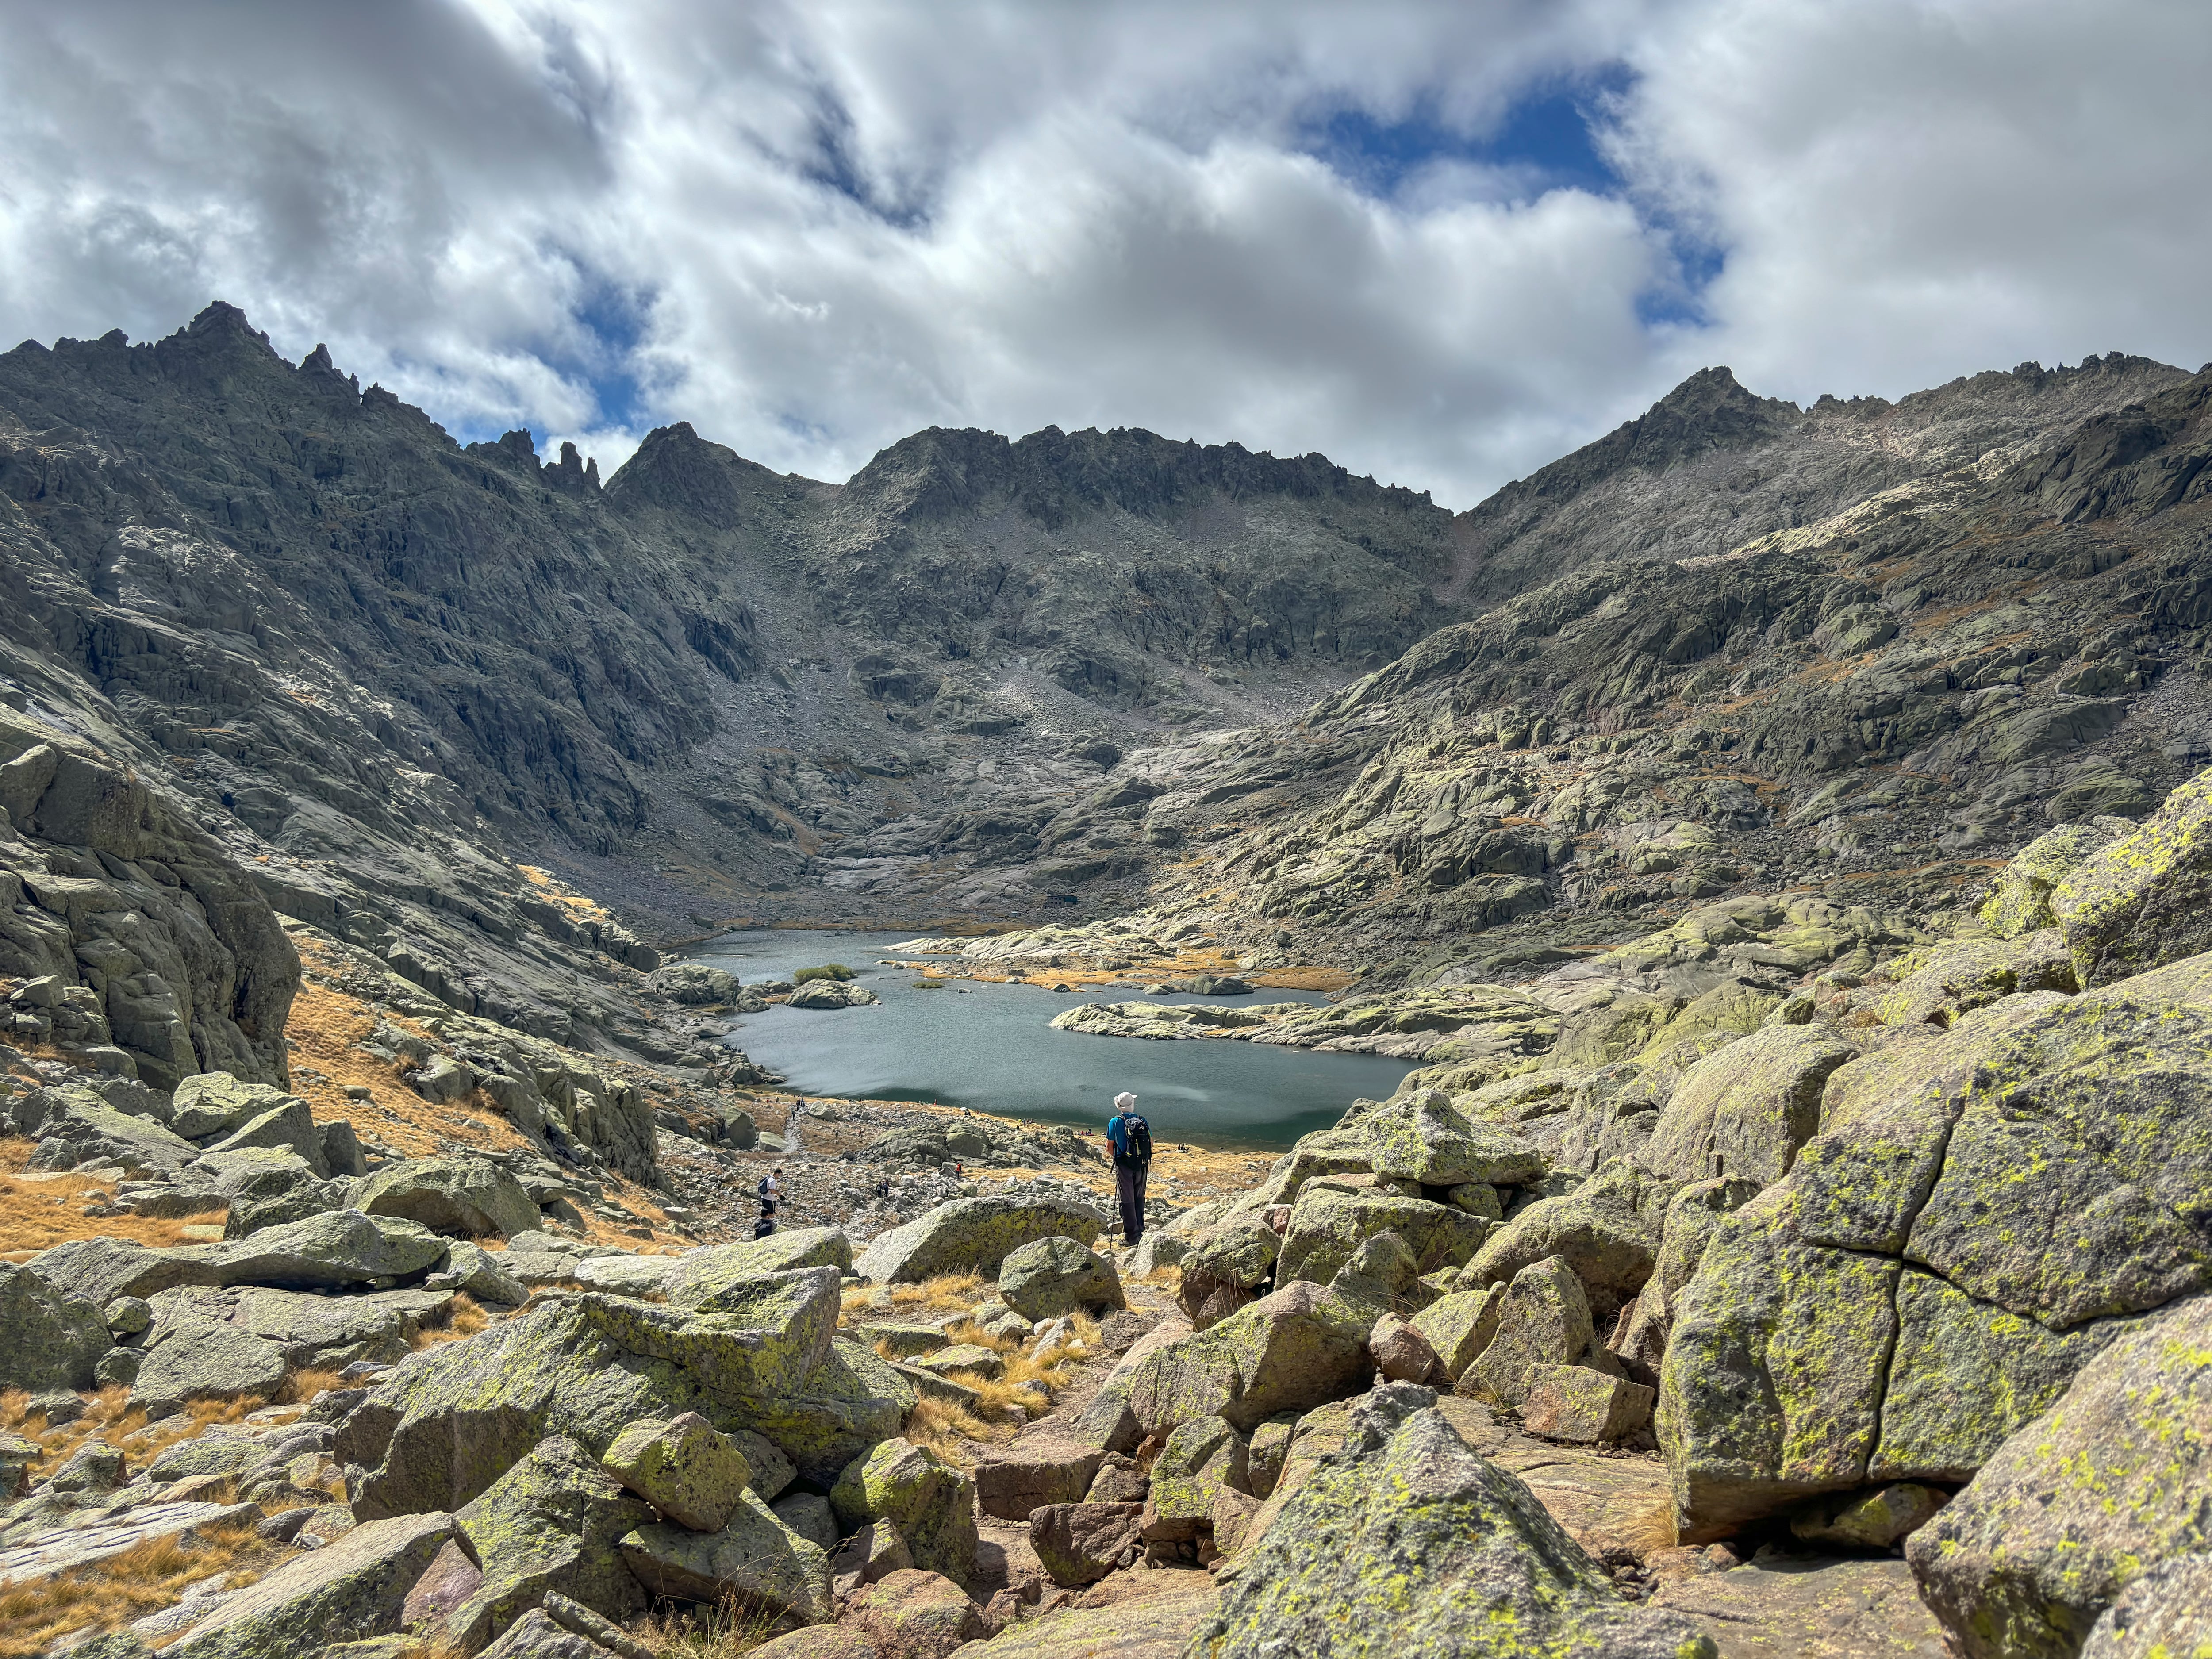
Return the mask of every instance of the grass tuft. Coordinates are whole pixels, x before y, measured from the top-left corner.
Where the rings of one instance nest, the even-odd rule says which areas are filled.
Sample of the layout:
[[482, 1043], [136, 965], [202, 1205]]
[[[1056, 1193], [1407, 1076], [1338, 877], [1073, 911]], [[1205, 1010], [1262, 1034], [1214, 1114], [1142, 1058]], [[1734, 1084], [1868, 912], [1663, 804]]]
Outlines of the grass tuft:
[[447, 1308], [441, 1323], [419, 1328], [410, 1340], [410, 1347], [417, 1351], [441, 1343], [464, 1340], [488, 1329], [491, 1322], [490, 1315], [467, 1292], [458, 1292]]
[[981, 1274], [974, 1272], [935, 1276], [919, 1283], [891, 1285], [889, 1298], [895, 1311], [949, 1312], [972, 1306], [987, 1282]]
[[947, 1462], [963, 1468], [972, 1464], [975, 1445], [1004, 1443], [1012, 1437], [1006, 1426], [993, 1425], [973, 1414], [963, 1405], [923, 1395], [907, 1420], [903, 1437], [915, 1444], [926, 1447]]
[[763, 1607], [747, 1607], [735, 1599], [726, 1599], [716, 1607], [684, 1609], [662, 1608], [632, 1633], [660, 1659], [735, 1659], [762, 1646], [778, 1635], [782, 1618]]
[[338, 1371], [323, 1368], [303, 1368], [291, 1372], [280, 1389], [276, 1403], [303, 1405], [311, 1403], [323, 1393], [348, 1386]]

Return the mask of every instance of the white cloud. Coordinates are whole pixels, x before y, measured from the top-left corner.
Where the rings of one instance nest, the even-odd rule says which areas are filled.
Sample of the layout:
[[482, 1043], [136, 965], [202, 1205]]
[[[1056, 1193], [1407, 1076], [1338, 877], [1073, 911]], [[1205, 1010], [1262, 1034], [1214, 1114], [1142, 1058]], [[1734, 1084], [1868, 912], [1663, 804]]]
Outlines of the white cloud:
[[1981, 369], [2125, 349], [2195, 368], [2212, 353], [2201, 275], [2212, 263], [2212, 218], [2194, 208], [2212, 137], [2212, 34], [2200, 4], [2143, 0], [2086, 7], [2063, 0], [1862, 0], [1823, 8], [1716, 0], [1678, 12], [1631, 49], [1642, 77], [1626, 105], [1622, 155], [1659, 202], [1704, 226], [1728, 258], [1706, 297], [1712, 325], [1678, 343], [1674, 362], [1729, 361], [1749, 385], [1802, 400], [1825, 392], [1898, 394]]
[[[1691, 368], [1725, 360], [1760, 391], [1899, 392], [1975, 368], [2121, 347], [2193, 362], [2206, 353], [2194, 298], [2212, 224], [2187, 207], [2205, 140], [2206, 34], [2187, 6], [1855, 3], [1778, 8], [1739, 0], [1373, 5], [714, 4], [712, 0], [420, 0], [383, 5], [1, 0], [0, 336], [165, 332], [217, 295], [240, 305], [295, 358], [317, 342], [458, 428], [576, 438], [609, 469], [652, 423], [680, 417], [769, 465], [837, 478], [920, 425], [1125, 425], [1332, 459], [1462, 505], [1626, 416]], [[1386, 193], [1308, 155], [1315, 124], [1341, 110], [1480, 134], [1533, 90], [1622, 63], [1638, 77], [1616, 102], [1619, 197], [1531, 186], [1526, 166], [1433, 156]], [[1726, 254], [1697, 324], [1638, 322], [1686, 227]]]

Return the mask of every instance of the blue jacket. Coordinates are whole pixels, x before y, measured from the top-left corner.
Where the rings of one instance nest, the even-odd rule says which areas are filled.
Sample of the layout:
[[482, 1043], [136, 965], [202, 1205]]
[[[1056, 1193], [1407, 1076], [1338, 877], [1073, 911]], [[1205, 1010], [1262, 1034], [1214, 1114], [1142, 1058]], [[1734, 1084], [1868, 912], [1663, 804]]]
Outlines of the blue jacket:
[[1125, 1157], [1127, 1150], [1127, 1133], [1126, 1120], [1122, 1115], [1117, 1112], [1109, 1121], [1105, 1132], [1117, 1158]]

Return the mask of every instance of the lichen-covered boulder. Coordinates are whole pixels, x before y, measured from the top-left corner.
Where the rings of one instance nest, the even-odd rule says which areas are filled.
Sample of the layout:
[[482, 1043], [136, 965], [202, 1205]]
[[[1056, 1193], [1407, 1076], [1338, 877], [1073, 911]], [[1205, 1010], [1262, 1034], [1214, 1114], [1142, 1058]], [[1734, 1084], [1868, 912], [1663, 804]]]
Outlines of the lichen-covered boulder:
[[2212, 1202], [2212, 1010], [2185, 999], [2205, 995], [2204, 976], [2184, 963], [2077, 997], [2014, 997], [1965, 1017], [1926, 1060], [1914, 1085], [1809, 1143], [1789, 1178], [1718, 1225], [1679, 1303], [1662, 1370], [1658, 1425], [1686, 1536], [1698, 1537], [1819, 1494], [1899, 1480], [1966, 1480], [2003, 1440], [2055, 1402], [2080, 1369], [2154, 1309], [2212, 1284], [2212, 1249], [2196, 1222]]
[[2022, 1428], [1988, 1458], [1971, 1485], [1906, 1543], [1906, 1555], [1925, 1599], [1968, 1659], [2070, 1659], [2121, 1591], [2161, 1561], [2212, 1550], [2212, 1296], [2199, 1296], [2142, 1325], [2087, 1364], [2050, 1410]]
[[263, 1229], [247, 1237], [202, 1246], [184, 1246], [161, 1254], [201, 1264], [209, 1271], [205, 1282], [225, 1285], [253, 1285], [286, 1288], [343, 1287], [418, 1277], [436, 1265], [445, 1255], [447, 1242], [415, 1223], [398, 1218], [374, 1217], [349, 1209], [319, 1213], [293, 1223]]
[[1607, 1316], [1650, 1278], [1661, 1248], [1668, 1206], [1683, 1182], [1653, 1176], [1629, 1159], [1610, 1160], [1569, 1194], [1537, 1200], [1491, 1235], [1467, 1271], [1476, 1285], [1508, 1280], [1527, 1266], [1555, 1256], [1564, 1259], [1580, 1279], [1593, 1304]]
[[1280, 1237], [1263, 1217], [1246, 1214], [1225, 1221], [1201, 1237], [1182, 1259], [1176, 1301], [1198, 1330], [1206, 1328], [1254, 1299], [1257, 1288], [1273, 1274], [1280, 1248]]
[[1231, 1215], [1263, 1212], [1277, 1206], [1293, 1204], [1308, 1181], [1334, 1176], [1371, 1173], [1364, 1139], [1354, 1127], [1317, 1131], [1299, 1138], [1290, 1152], [1276, 1160], [1265, 1181], [1237, 1198], [1221, 1215], [1209, 1218], [1205, 1225], [1226, 1219]]
[[1456, 1207], [1376, 1188], [1346, 1189], [1324, 1182], [1307, 1186], [1293, 1206], [1275, 1268], [1278, 1285], [1301, 1279], [1328, 1283], [1367, 1239], [1388, 1231], [1402, 1239], [1425, 1273], [1470, 1261], [1489, 1235], [1492, 1224]]
[[229, 1599], [167, 1652], [181, 1659], [280, 1659], [325, 1650], [340, 1644], [395, 1633], [408, 1592], [446, 1544], [459, 1534], [458, 1522], [450, 1513], [433, 1512], [395, 1516], [356, 1527], [331, 1543], [289, 1560]]
[[811, 1625], [827, 1624], [834, 1616], [827, 1555], [821, 1548], [785, 1526], [756, 1494], [746, 1492], [726, 1528], [716, 1533], [701, 1533], [664, 1522], [646, 1525], [623, 1536], [619, 1548], [637, 1583], [653, 1596], [715, 1606], [728, 1602]]
[[973, 1641], [981, 1641], [994, 1633], [994, 1628], [965, 1589], [943, 1575], [910, 1567], [894, 1571], [854, 1592], [844, 1604], [841, 1624], [871, 1638], [882, 1653], [913, 1656], [913, 1659], [940, 1659]]
[[29, 1167], [42, 1170], [65, 1170], [95, 1164], [121, 1167], [129, 1177], [137, 1179], [176, 1175], [198, 1156], [199, 1147], [155, 1121], [115, 1110], [89, 1088], [72, 1086], [30, 1090], [14, 1102], [9, 1116], [17, 1133], [39, 1141]]
[[2169, 1559], [2131, 1583], [2098, 1620], [2082, 1650], [2081, 1659], [2203, 1659], [2212, 1653], [2212, 1552]]
[[2060, 882], [2106, 845], [2136, 830], [2135, 823], [2122, 818], [2101, 817], [2084, 822], [2063, 824], [2029, 842], [2000, 871], [1978, 914], [1981, 923], [1998, 939], [2010, 939], [2053, 927], [2057, 920], [2051, 908], [2050, 896]]
[[1193, 1538], [1211, 1516], [1215, 1499], [1224, 1489], [1249, 1492], [1247, 1437], [1220, 1417], [1195, 1418], [1176, 1427], [1168, 1437], [1153, 1465], [1142, 1532], [1149, 1541], [1184, 1541]]
[[1526, 1401], [1539, 1365], [1574, 1365], [1590, 1350], [1594, 1329], [1585, 1293], [1569, 1264], [1556, 1256], [1522, 1267], [1508, 1284], [1498, 1304], [1495, 1334], [1461, 1380], [1462, 1389], [1516, 1408]]
[[831, 1502], [841, 1526], [848, 1530], [877, 1520], [891, 1520], [906, 1542], [917, 1567], [941, 1574], [964, 1586], [975, 1577], [977, 1535], [974, 1480], [927, 1449], [901, 1439], [887, 1440], [846, 1468], [831, 1492]]
[[1056, 1235], [1019, 1246], [1007, 1254], [1001, 1264], [998, 1281], [999, 1297], [1011, 1308], [1033, 1322], [1053, 1319], [1079, 1311], [1126, 1309], [1127, 1304], [1120, 1278], [1113, 1265], [1077, 1239]]
[[1639, 1158], [1644, 1166], [1656, 1174], [1681, 1182], [1739, 1175], [1768, 1185], [1787, 1173], [1799, 1150], [1819, 1128], [1822, 1088], [1830, 1073], [1857, 1054], [1859, 1047], [1826, 1027], [1782, 1025], [1765, 1028], [1727, 1045], [1704, 1059], [1680, 1080]]
[[660, 1287], [672, 1304], [707, 1312], [719, 1311], [724, 1295], [744, 1296], [744, 1284], [764, 1275], [812, 1267], [833, 1267], [842, 1274], [854, 1271], [854, 1259], [848, 1235], [836, 1226], [781, 1230], [765, 1237], [702, 1247], [663, 1260], [674, 1264]]
[[113, 1341], [99, 1304], [58, 1289], [29, 1268], [0, 1261], [0, 1389], [20, 1389], [34, 1395], [58, 1389], [85, 1390], [94, 1387], [94, 1369]]
[[686, 1006], [702, 1006], [729, 1002], [739, 994], [740, 984], [737, 977], [724, 970], [698, 963], [685, 962], [665, 964], [649, 975], [647, 981], [652, 990], [672, 1001]]
[[320, 1179], [331, 1174], [308, 1102], [295, 1097], [282, 1097], [279, 1103], [250, 1118], [206, 1147], [207, 1152], [219, 1154], [258, 1150], [289, 1152], [302, 1158]]
[[611, 1475], [667, 1518], [699, 1532], [715, 1532], [726, 1526], [752, 1480], [752, 1471], [736, 1443], [694, 1412], [669, 1420], [647, 1419], [628, 1425], [605, 1450], [600, 1460]]
[[405, 1218], [443, 1235], [458, 1237], [508, 1237], [538, 1228], [540, 1219], [538, 1207], [515, 1177], [483, 1158], [458, 1157], [406, 1160], [389, 1166], [356, 1182], [350, 1197], [354, 1206], [369, 1214]]
[[133, 1404], [155, 1419], [166, 1417], [193, 1400], [228, 1400], [252, 1396], [273, 1400], [290, 1369], [283, 1345], [226, 1322], [187, 1316], [157, 1324], [132, 1387]]
[[996, 1271], [1007, 1255], [1023, 1245], [1055, 1236], [1065, 1236], [1087, 1245], [1098, 1237], [1103, 1218], [1079, 1204], [985, 1195], [951, 1201], [877, 1237], [853, 1265], [859, 1273], [878, 1284], [915, 1282], [941, 1273]]
[[600, 1453], [632, 1422], [696, 1412], [725, 1432], [751, 1429], [775, 1443], [810, 1480], [832, 1475], [861, 1449], [896, 1433], [915, 1398], [875, 1357], [831, 1340], [838, 1305], [836, 1270], [819, 1268], [765, 1277], [750, 1308], [707, 1315], [593, 1293], [559, 1298], [462, 1342], [441, 1345], [410, 1356], [343, 1423], [336, 1455], [366, 1471], [353, 1500], [366, 1516], [465, 1504], [547, 1435], [562, 1433]]
[[1684, 1184], [1670, 1198], [1662, 1225], [1662, 1242], [1650, 1276], [1638, 1292], [1615, 1351], [1632, 1379], [1655, 1387], [1674, 1322], [1675, 1298], [1694, 1275], [1719, 1218], [1742, 1207], [1759, 1194], [1759, 1185], [1739, 1176]]
[[2212, 770], [2178, 787], [2139, 830], [2100, 848], [2064, 877], [2051, 894], [2050, 907], [2067, 941], [2081, 984], [2097, 987], [2212, 950]]
[[880, 1000], [874, 993], [862, 987], [828, 979], [816, 979], [799, 985], [787, 999], [787, 1006], [795, 1009], [832, 1010], [876, 1004]]
[[1517, 1134], [1496, 1124], [1472, 1121], [1458, 1110], [1443, 1090], [1430, 1088], [1399, 1097], [1365, 1115], [1357, 1127], [1374, 1174], [1444, 1188], [1465, 1183], [1517, 1184], [1542, 1175], [1545, 1163], [1536, 1149]]
[[1368, 1360], [1365, 1342], [1376, 1316], [1371, 1306], [1346, 1301], [1319, 1285], [1303, 1280], [1285, 1285], [1211, 1328], [1154, 1347], [1138, 1359], [1127, 1380], [1127, 1407], [1141, 1433], [1164, 1433], [1194, 1419], [1218, 1414], [1243, 1432], [1279, 1412], [1306, 1410], [1352, 1391], [1364, 1378]]
[[475, 1591], [442, 1621], [446, 1632], [466, 1649], [477, 1648], [550, 1593], [565, 1595], [610, 1619], [620, 1620], [641, 1608], [646, 1599], [620, 1553], [624, 1535], [655, 1519], [649, 1506], [630, 1495], [576, 1442], [557, 1435], [544, 1440], [455, 1516], [483, 1577]]
[[1866, 1492], [1854, 1492], [1811, 1504], [1790, 1518], [1792, 1535], [1808, 1542], [1865, 1550], [1885, 1550], [1924, 1525], [1949, 1501], [1947, 1492], [1918, 1482], [1899, 1482]]
[[1427, 1340], [1446, 1376], [1456, 1382], [1494, 1337], [1506, 1285], [1495, 1283], [1485, 1289], [1448, 1293], [1414, 1315], [1410, 1323]]
[[[243, 1238], [271, 1227], [291, 1224], [345, 1206], [347, 1184], [320, 1178], [303, 1158], [286, 1148], [257, 1148], [231, 1152], [204, 1154], [185, 1173], [200, 1207], [224, 1207], [226, 1238]], [[179, 1196], [178, 1206], [195, 1200]]]
[[234, 1128], [297, 1097], [265, 1084], [246, 1082], [225, 1072], [213, 1071], [187, 1075], [179, 1081], [173, 1094], [168, 1127], [183, 1138], [207, 1145], [231, 1133]]
[[1713, 1644], [1675, 1616], [1638, 1610], [1622, 1600], [1604, 1570], [1565, 1533], [1519, 1480], [1469, 1450], [1434, 1406], [1430, 1391], [1398, 1383], [1376, 1391], [1354, 1411], [1344, 1448], [1305, 1478], [1256, 1541], [1216, 1577], [1224, 1587], [1218, 1608], [1194, 1632], [1186, 1652], [1208, 1659], [1255, 1659], [1286, 1653], [1309, 1659], [1353, 1659], [1386, 1651], [1396, 1659], [1512, 1659], [1538, 1652], [1569, 1659], [1716, 1659]]
[[1522, 1424], [1531, 1434], [1582, 1444], [1616, 1441], [1640, 1428], [1649, 1420], [1655, 1393], [1650, 1388], [1582, 1365], [1538, 1364], [1530, 1369], [1528, 1395], [1522, 1407]]
[[466, 1241], [454, 1241], [448, 1248], [437, 1282], [465, 1292], [483, 1303], [496, 1306], [518, 1306], [528, 1299], [529, 1289], [507, 1272], [499, 1255]]
[[1935, 1024], [1948, 1028], [1963, 1014], [2014, 994], [2043, 991], [2072, 994], [2081, 988], [2064, 938], [2055, 929], [2047, 929], [2007, 940], [1980, 939], [1955, 942], [1905, 959], [1918, 964], [1874, 1001], [1875, 1016], [1888, 1025]]
[[1103, 1578], [1140, 1547], [1143, 1503], [1087, 1501], [1042, 1506], [1032, 1512], [1029, 1521], [1031, 1545], [1046, 1571], [1056, 1583], [1066, 1586], [1087, 1585]]

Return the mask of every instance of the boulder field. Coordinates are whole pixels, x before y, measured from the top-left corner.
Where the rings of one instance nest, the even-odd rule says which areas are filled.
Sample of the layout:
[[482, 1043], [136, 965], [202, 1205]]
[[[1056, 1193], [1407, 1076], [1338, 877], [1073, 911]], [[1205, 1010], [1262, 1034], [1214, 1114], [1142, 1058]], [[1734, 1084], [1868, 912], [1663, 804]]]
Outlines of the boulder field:
[[[1703, 990], [1663, 1016], [1632, 1004], [1628, 979], [1763, 944], [1717, 906], [1606, 956], [1550, 1044], [1486, 1075], [1431, 1066], [1282, 1153], [1255, 1185], [1180, 1212], [1133, 1249], [1099, 1247], [1100, 1209], [1020, 1184], [954, 1197], [861, 1240], [827, 1226], [659, 1255], [582, 1244], [495, 1161], [450, 1156], [353, 1172], [345, 1142], [276, 1086], [226, 1077], [30, 1091], [10, 1108], [50, 1168], [109, 1159], [154, 1190], [223, 1200], [227, 1237], [173, 1246], [81, 1237], [0, 1266], [0, 1367], [42, 1436], [116, 1394], [158, 1425], [238, 1401], [243, 1418], [144, 1455], [145, 1440], [0, 1441], [0, 1578], [43, 1583], [150, 1538], [252, 1525], [273, 1554], [255, 1582], [177, 1603], [82, 1652], [244, 1656], [302, 1651], [573, 1656], [645, 1652], [649, 1613], [735, 1607], [775, 1655], [1498, 1656], [1963, 1655], [1979, 1659], [2195, 1653], [2212, 1617], [2212, 962], [2184, 893], [2212, 866], [2203, 778], [2132, 829], [2044, 840], [1996, 876], [1980, 914], [1850, 970], [1825, 946], [1795, 981]], [[305, 1404], [264, 1407], [306, 1370], [325, 1379]]]

